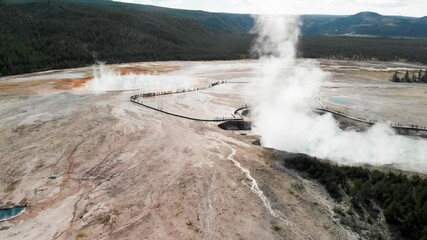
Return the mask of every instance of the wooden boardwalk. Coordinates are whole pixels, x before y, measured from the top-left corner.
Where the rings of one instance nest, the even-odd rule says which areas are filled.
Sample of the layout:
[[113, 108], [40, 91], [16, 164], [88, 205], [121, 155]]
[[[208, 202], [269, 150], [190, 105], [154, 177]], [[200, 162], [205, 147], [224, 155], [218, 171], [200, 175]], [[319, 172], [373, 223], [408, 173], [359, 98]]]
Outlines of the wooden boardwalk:
[[[371, 120], [363, 118], [352, 116], [346, 113], [329, 108], [318, 98], [316, 98], [317, 102], [322, 106], [320, 108], [316, 108], [316, 110], [327, 112], [343, 117], [356, 121], [364, 123], [373, 125], [374, 124], [381, 123], [376, 120]], [[408, 125], [396, 123], [388, 122], [381, 122], [393, 128], [403, 130], [404, 130], [427, 131], [427, 127], [414, 125]]]
[[[166, 111], [158, 107], [154, 107], [143, 103], [142, 98], [149, 98], [168, 95], [180, 94], [193, 92], [205, 90], [217, 86], [221, 84], [226, 84], [228, 81], [217, 81], [217, 82], [210, 84], [206, 86], [201, 86], [188, 89], [172, 91], [166, 91], [146, 93], [139, 94], [131, 96], [130, 99], [131, 102], [150, 109], [172, 116], [185, 119], [194, 121], [207, 122], [219, 122], [232, 121], [230, 120], [237, 121], [243, 121], [243, 117], [239, 115], [241, 117], [219, 117], [211, 119], [207, 119], [201, 118], [191, 117]], [[239, 108], [236, 112], [243, 108]]]

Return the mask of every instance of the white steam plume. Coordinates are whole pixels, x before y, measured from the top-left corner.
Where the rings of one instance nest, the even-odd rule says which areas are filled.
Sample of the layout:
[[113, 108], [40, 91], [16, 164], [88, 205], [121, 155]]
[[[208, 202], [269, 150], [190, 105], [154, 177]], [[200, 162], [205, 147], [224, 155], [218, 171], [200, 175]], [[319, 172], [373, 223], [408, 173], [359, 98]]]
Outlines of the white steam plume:
[[110, 91], [131, 90], [156, 91], [159, 90], [167, 90], [179, 88], [188, 88], [197, 83], [196, 78], [192, 77], [193, 68], [188, 68], [171, 72], [166, 74], [156, 75], [149, 74], [145, 75], [138, 74], [122, 75], [108, 66], [102, 64], [94, 65], [93, 70], [94, 80], [90, 81], [85, 87], [85, 89], [99, 93]]
[[277, 16], [255, 16], [256, 24], [254, 30], [258, 35], [258, 40], [253, 49], [261, 56], [262, 69], [257, 72], [257, 80], [252, 96], [254, 107], [254, 132], [261, 136], [262, 145], [287, 151], [304, 153], [322, 158], [326, 158], [347, 165], [371, 164], [376, 165], [392, 164], [401, 169], [427, 173], [427, 141], [396, 135], [392, 129], [384, 124], [377, 124], [366, 132], [344, 131], [340, 129], [331, 114], [318, 115], [312, 114], [311, 107], [315, 106], [315, 99], [319, 92], [323, 80], [330, 76], [319, 68], [316, 62], [307, 60], [296, 60], [296, 45], [298, 40], [300, 23], [298, 17]]

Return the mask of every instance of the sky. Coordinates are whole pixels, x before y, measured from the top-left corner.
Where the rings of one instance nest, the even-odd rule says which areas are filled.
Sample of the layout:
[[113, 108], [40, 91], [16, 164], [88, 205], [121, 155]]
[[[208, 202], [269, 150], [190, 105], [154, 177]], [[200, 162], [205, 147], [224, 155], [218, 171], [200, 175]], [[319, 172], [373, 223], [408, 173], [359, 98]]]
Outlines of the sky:
[[384, 15], [396, 15], [420, 17], [427, 15], [427, 0], [116, 0], [118, 1], [134, 3], [154, 5], [173, 8], [197, 10], [203, 10], [213, 12], [243, 13], [264, 14], [293, 14], [297, 15], [304, 14], [321, 14], [344, 15], [349, 15], [364, 11], [370, 11], [377, 12]]

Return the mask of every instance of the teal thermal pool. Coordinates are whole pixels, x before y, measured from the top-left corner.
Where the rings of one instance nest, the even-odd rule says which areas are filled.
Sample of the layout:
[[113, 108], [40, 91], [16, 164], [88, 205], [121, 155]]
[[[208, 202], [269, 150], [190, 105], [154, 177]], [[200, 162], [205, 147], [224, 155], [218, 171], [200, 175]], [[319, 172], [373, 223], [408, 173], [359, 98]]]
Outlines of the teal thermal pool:
[[4, 221], [9, 220], [18, 216], [22, 214], [26, 209], [26, 207], [22, 207], [18, 206], [20, 207], [4, 208], [0, 208], [0, 221]]
[[336, 104], [342, 105], [346, 105], [348, 104], [348, 100], [344, 98], [338, 97], [332, 97], [331, 96], [330, 101]]

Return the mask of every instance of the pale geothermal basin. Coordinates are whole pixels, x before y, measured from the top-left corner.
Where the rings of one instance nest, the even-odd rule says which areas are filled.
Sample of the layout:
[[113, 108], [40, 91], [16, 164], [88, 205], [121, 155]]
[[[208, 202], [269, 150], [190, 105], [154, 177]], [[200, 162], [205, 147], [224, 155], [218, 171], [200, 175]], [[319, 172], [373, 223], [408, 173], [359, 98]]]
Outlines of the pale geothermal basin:
[[[278, 169], [271, 160], [272, 150], [252, 145], [256, 138], [222, 130], [214, 123], [195, 122], [170, 116], [130, 103], [129, 97], [142, 91], [117, 87], [117, 82], [106, 92], [87, 87], [94, 83], [97, 73], [92, 67], [62, 70], [0, 78], [0, 200], [0, 206], [23, 203], [29, 204], [27, 210], [17, 218], [0, 223], [0, 239], [116, 239], [120, 238], [141, 239], [306, 239], [310, 236], [315, 239], [352, 239], [358, 235], [341, 226], [332, 219], [334, 203], [318, 185]], [[110, 65], [104, 67], [109, 73], [102, 75], [97, 86], [106, 86], [105, 79], [126, 79], [130, 88], [157, 91], [208, 84], [220, 80], [228, 80], [228, 84], [220, 85], [205, 91], [148, 99], [146, 103], [173, 112], [200, 118], [230, 117], [234, 110], [247, 102], [245, 96], [254, 71], [259, 65], [254, 61], [235, 61], [231, 62], [175, 62]], [[328, 105], [348, 111], [360, 117], [370, 117], [427, 126], [427, 85], [398, 85], [388, 82], [394, 68], [421, 68], [413, 65], [381, 63], [359, 63], [336, 61], [322, 61], [321, 66], [332, 73], [332, 80], [325, 83], [320, 97]], [[303, 183], [306, 190], [297, 195], [289, 194], [295, 183]], [[332, 101], [334, 96], [347, 102]]]

